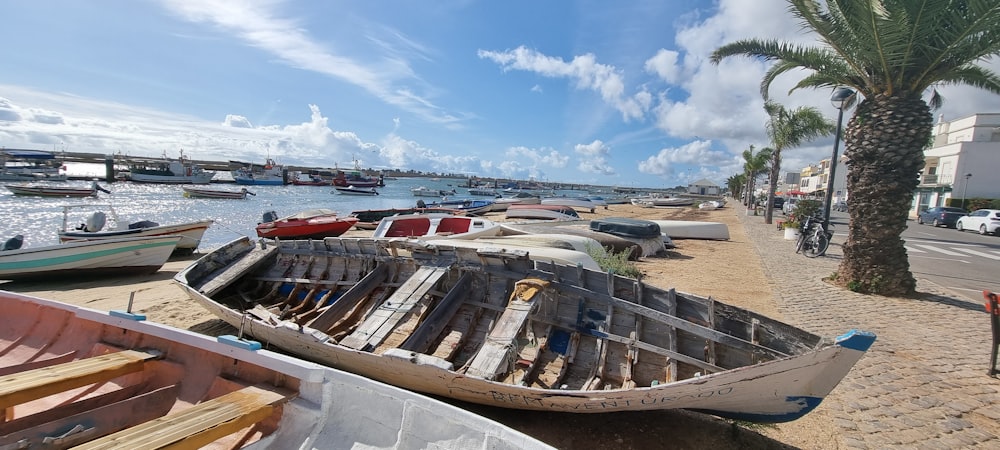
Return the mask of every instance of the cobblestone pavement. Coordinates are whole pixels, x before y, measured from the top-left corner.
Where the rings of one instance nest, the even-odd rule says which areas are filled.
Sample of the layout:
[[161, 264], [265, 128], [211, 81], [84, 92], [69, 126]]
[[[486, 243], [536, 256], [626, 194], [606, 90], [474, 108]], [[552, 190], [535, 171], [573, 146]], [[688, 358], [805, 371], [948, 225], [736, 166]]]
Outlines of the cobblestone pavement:
[[924, 294], [919, 300], [860, 295], [821, 281], [834, 272], [842, 258], [841, 243], [846, 237], [835, 236], [826, 257], [808, 258], [794, 253], [794, 241], [786, 240], [776, 226], [764, 224], [762, 216], [747, 216], [742, 208], [734, 208], [763, 262], [765, 272], [773, 283], [777, 304], [786, 321], [823, 336], [835, 336], [854, 328], [870, 331], [878, 335], [874, 345], [821, 406], [827, 410], [838, 427], [844, 448], [1000, 448], [1000, 380], [987, 376], [992, 341], [989, 319], [981, 302], [973, 302], [928, 281], [918, 279], [918, 291]]

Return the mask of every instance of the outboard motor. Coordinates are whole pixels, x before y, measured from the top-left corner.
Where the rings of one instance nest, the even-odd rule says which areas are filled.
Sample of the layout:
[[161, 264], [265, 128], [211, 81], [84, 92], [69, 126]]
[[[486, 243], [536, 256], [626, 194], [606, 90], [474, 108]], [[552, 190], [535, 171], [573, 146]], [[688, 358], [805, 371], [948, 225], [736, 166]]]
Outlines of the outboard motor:
[[85, 225], [83, 229], [88, 232], [96, 232], [101, 230], [105, 226], [106, 222], [106, 213], [99, 211], [95, 211], [91, 216], [87, 218]]
[[263, 213], [262, 219], [262, 223], [266, 223], [273, 222], [277, 220], [278, 220], [278, 216], [276, 212], [274, 211], [267, 211]]
[[0, 251], [15, 250], [20, 249], [23, 244], [23, 235], [19, 234], [7, 240], [0, 249]]

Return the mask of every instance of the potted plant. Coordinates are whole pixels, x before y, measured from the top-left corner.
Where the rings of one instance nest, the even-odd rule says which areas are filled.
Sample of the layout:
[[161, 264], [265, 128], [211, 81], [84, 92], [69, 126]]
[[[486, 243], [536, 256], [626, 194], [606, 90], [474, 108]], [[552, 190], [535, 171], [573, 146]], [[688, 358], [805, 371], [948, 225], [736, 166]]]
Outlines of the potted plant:
[[784, 230], [784, 239], [789, 240], [796, 240], [800, 233], [800, 224], [794, 217], [790, 217], [789, 220], [783, 222], [782, 226]]

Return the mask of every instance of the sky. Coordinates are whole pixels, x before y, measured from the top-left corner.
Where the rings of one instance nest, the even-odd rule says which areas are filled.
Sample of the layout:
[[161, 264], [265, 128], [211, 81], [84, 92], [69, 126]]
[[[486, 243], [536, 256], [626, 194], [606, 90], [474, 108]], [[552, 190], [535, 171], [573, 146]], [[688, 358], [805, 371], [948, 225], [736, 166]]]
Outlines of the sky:
[[[724, 186], [726, 178], [742, 172], [742, 151], [768, 146], [760, 83], [767, 64], [746, 58], [730, 58], [715, 66], [707, 59], [715, 48], [738, 39], [757, 37], [811, 44], [816, 42], [787, 11], [786, 0], [510, 1], [443, 0], [431, 1], [192, 0], [0, 1], [0, 62], [0, 147], [174, 157], [181, 152], [195, 159], [263, 162], [268, 156], [279, 163], [317, 167], [393, 168], [486, 177], [648, 188], [672, 187], [706, 179]], [[1000, 113], [1000, 97], [968, 87], [939, 87], [946, 104], [934, 113], [948, 121], [977, 113]], [[829, 103], [830, 90], [789, 90], [803, 74], [782, 75], [771, 87], [772, 98], [788, 107], [813, 106], [835, 121], [837, 110]], [[783, 171], [796, 171], [831, 155], [832, 135], [783, 152]], [[983, 63], [1000, 71], [996, 60]]]

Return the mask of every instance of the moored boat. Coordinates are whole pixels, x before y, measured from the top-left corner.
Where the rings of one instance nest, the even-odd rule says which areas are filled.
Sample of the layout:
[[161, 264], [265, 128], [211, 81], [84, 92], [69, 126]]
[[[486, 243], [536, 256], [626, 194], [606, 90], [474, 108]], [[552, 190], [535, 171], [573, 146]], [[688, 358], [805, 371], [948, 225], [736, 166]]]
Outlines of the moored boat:
[[96, 197], [99, 192], [111, 193], [97, 184], [97, 182], [93, 182], [87, 187], [72, 185], [30, 184], [18, 185], [4, 185], [4, 187], [15, 195], [26, 196], [59, 197]]
[[249, 164], [236, 161], [230, 161], [231, 166], [236, 166], [231, 172], [232, 179], [238, 184], [243, 185], [281, 185], [288, 184], [287, 176], [288, 176], [287, 170], [281, 165], [277, 164], [274, 160], [268, 157], [264, 165], [254, 164]]
[[177, 159], [168, 158], [164, 152], [162, 158], [154, 160], [135, 158], [127, 158], [119, 164], [126, 167], [120, 172], [121, 178], [126, 180], [141, 183], [180, 184], [208, 184], [216, 173], [206, 171], [186, 157], [182, 151]]
[[379, 195], [378, 191], [373, 187], [357, 187], [353, 185], [350, 185], [345, 187], [339, 186], [334, 186], [335, 192], [340, 194], [353, 195], [365, 195], [370, 196]]
[[155, 272], [167, 261], [180, 239], [180, 236], [149, 236], [147, 237], [131, 237], [22, 248], [19, 243], [9, 250], [6, 244], [0, 254], [0, 279], [9, 280], [52, 277], [85, 277], [130, 274], [145, 274]]
[[187, 186], [183, 186], [182, 188], [185, 197], [194, 198], [228, 199], [245, 199], [247, 195], [251, 195], [255, 196], [256, 194], [247, 190], [245, 187], [237, 191], [202, 188]]
[[419, 186], [411, 189], [411, 193], [415, 196], [430, 197], [444, 197], [450, 195], [455, 195], [456, 191], [452, 190], [448, 191], [444, 190], [427, 188], [426, 186]]
[[383, 218], [374, 231], [373, 236], [377, 238], [406, 237], [435, 237], [453, 239], [473, 239], [478, 237], [495, 236], [500, 232], [499, 224], [483, 218], [470, 216], [459, 216], [448, 214], [432, 213], [430, 214], [418, 214], [396, 215]]
[[310, 209], [279, 219], [273, 211], [265, 212], [263, 221], [256, 228], [256, 232], [259, 237], [272, 238], [300, 238], [298, 239], [333, 237], [339, 236], [354, 226], [358, 219], [353, 217], [338, 216], [335, 210], [324, 209]]
[[29, 149], [18, 149], [0, 148], [0, 181], [67, 181], [67, 175], [63, 172], [65, 167], [53, 152]]
[[[63, 210], [63, 219], [62, 228], [58, 233], [60, 242], [70, 242], [92, 240], [110, 239], [124, 237], [176, 235], [182, 237], [175, 248], [175, 253], [182, 254], [191, 254], [198, 247], [205, 232], [213, 224], [213, 220], [204, 220], [174, 224], [163, 225], [147, 220], [127, 223], [120, 218], [114, 208], [107, 204], [89, 204], [87, 205], [64, 205]], [[70, 222], [70, 215], [81, 209], [97, 209], [83, 219], [82, 223], [76, 221]]]
[[326, 239], [322, 241], [283, 241], [261, 248], [243, 237], [200, 259], [175, 277], [191, 298], [227, 322], [245, 327], [255, 338], [308, 359], [410, 389], [476, 403], [508, 408], [585, 413], [683, 408], [754, 422], [782, 422], [797, 419], [815, 408], [861, 358], [875, 339], [874, 334], [852, 330], [832, 340], [715, 299], [660, 288], [635, 279], [595, 270], [531, 259], [527, 252], [458, 248], [412, 240]]
[[0, 444], [3, 448], [117, 448], [300, 449], [346, 447], [360, 442], [379, 448], [505, 449], [552, 448], [539, 441], [497, 423], [445, 403], [366, 378], [260, 348], [259, 343], [232, 336], [215, 338], [146, 321], [144, 316], [127, 310], [105, 312], [0, 290], [0, 303], [4, 308], [4, 326], [0, 328], [0, 340], [6, 344], [0, 358], [0, 406], [5, 413]]

